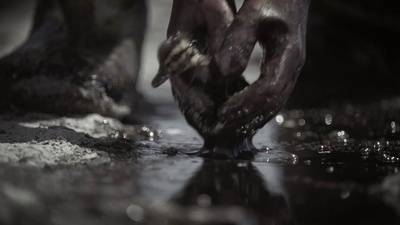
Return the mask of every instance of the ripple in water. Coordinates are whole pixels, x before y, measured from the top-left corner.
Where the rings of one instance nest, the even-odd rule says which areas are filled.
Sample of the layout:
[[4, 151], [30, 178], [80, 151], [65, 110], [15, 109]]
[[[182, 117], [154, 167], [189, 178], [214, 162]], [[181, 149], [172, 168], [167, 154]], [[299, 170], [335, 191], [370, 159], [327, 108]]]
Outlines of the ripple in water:
[[295, 154], [282, 150], [269, 149], [266, 151], [260, 151], [255, 157], [254, 162], [262, 162], [279, 164], [290, 165], [296, 165], [298, 162], [298, 156]]

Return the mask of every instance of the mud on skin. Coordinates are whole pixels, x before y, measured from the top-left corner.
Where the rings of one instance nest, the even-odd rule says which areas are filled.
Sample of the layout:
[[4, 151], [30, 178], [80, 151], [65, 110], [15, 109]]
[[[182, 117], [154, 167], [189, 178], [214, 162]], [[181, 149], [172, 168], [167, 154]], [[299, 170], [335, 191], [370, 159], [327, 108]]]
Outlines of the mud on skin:
[[[206, 141], [199, 155], [217, 158], [251, 158], [254, 147], [251, 142], [251, 138], [243, 132], [233, 130], [229, 133], [225, 133], [218, 135], [212, 130], [219, 122], [217, 115], [218, 106], [234, 93], [241, 90], [248, 85], [242, 76], [237, 83], [223, 81], [221, 77], [218, 77], [218, 71], [214, 65], [200, 63], [195, 59], [207, 58], [207, 56], [201, 53], [195, 43], [190, 41], [184, 33], [171, 37], [160, 46], [159, 53], [160, 68], [158, 73], [152, 83], [155, 88], [170, 78], [173, 85], [173, 94], [186, 118], [187, 122], [199, 132]], [[231, 137], [242, 137], [236, 142], [232, 142]], [[225, 86], [222, 90], [219, 85]]]
[[[237, 13], [236, 7], [232, 1], [204, 1], [197, 3], [186, 1], [175, 0], [170, 24], [168, 30], [168, 39], [161, 45], [159, 53], [160, 69], [153, 82], [153, 86], [158, 86], [170, 77], [173, 94], [188, 123], [195, 128], [204, 139], [205, 143], [198, 154], [208, 157], [222, 158], [252, 159], [257, 150], [252, 143], [253, 137], [269, 120], [275, 116], [284, 105], [292, 91], [305, 59], [305, 32], [309, 2], [308, 0], [278, 1], [254, 0], [245, 2]], [[258, 41], [265, 52], [261, 64], [261, 74], [257, 81], [249, 85], [242, 76], [254, 47]], [[209, 57], [211, 61], [207, 64], [195, 63], [194, 58], [204, 58]], [[191, 43], [184, 48], [181, 43]], [[193, 11], [193, 20], [188, 14]], [[187, 9], [186, 14], [181, 12]]]

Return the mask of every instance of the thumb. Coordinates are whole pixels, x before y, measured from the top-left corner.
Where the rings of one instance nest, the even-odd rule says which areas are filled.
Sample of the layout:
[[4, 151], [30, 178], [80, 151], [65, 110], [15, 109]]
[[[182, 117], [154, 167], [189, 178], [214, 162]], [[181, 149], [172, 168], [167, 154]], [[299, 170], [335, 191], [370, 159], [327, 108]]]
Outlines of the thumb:
[[215, 60], [220, 69], [223, 76], [237, 76], [241, 75], [247, 66], [250, 57], [255, 45], [257, 41], [257, 34], [256, 32], [258, 24], [258, 11], [250, 4], [245, 1], [245, 2], [237, 14], [233, 22], [228, 29], [221, 47], [215, 55]]
[[228, 29], [234, 18], [234, 13], [232, 6], [227, 1], [204, 0], [202, 7], [202, 13], [207, 27], [209, 38], [208, 42], [209, 52], [212, 55], [216, 53], [219, 49], [225, 37], [226, 32]]

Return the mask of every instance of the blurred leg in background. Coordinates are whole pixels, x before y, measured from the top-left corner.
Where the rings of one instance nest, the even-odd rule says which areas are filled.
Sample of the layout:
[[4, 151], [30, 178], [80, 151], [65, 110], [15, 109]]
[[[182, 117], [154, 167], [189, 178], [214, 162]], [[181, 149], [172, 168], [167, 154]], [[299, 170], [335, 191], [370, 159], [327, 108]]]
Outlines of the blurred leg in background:
[[[146, 24], [147, 14], [145, 0], [130, 1], [126, 0], [89, 0], [85, 1], [73, 0], [39, 0], [36, 5], [32, 27], [29, 35], [25, 43], [0, 61], [0, 104], [2, 109], [17, 108], [21, 110], [37, 111], [61, 114], [94, 113], [120, 118], [130, 115], [135, 108], [136, 84], [140, 68], [141, 54]], [[27, 4], [26, 1], [14, 4]], [[11, 2], [6, 8], [12, 8]]]
[[[146, 22], [146, 9], [145, 0], [129, 1], [125, 0], [72, 1], [40, 0], [37, 4], [33, 28], [29, 37], [24, 45], [0, 61], [0, 110], [15, 105], [23, 109], [51, 112], [60, 114], [97, 112], [106, 115], [122, 117], [130, 113], [135, 106], [132, 99], [134, 95], [140, 61], [141, 48]], [[287, 104], [287, 108], [327, 106], [334, 100], [356, 99], [368, 101], [377, 98], [398, 95], [400, 82], [399, 70], [400, 57], [398, 53], [400, 36], [400, 16], [389, 0], [374, 1], [350, 0], [319, 0], [311, 2], [307, 38], [307, 59], [294, 91]], [[11, 30], [13, 34], [21, 33], [19, 19], [26, 17], [25, 8], [35, 1], [1, 1], [0, 6], [0, 31]], [[0, 44], [15, 41], [11, 35], [0, 35]], [[0, 51], [9, 51], [6, 45], [0, 45]], [[20, 18], [11, 13], [11, 9], [20, 14]], [[9, 18], [13, 18], [14, 25], [10, 23]]]

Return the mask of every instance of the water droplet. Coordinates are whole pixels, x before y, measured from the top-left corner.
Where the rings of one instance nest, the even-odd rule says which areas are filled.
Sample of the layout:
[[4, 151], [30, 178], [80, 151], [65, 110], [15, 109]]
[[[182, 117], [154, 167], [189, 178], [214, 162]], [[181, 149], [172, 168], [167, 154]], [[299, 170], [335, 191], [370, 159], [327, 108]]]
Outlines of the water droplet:
[[361, 155], [364, 156], [368, 156], [371, 151], [371, 149], [367, 147], [363, 148], [360, 150]]
[[309, 165], [311, 165], [312, 161], [310, 160], [306, 160], [305, 159], [304, 164]]
[[104, 119], [103, 122], [103, 124], [107, 125], [108, 124], [108, 120], [106, 119]]
[[343, 199], [347, 199], [350, 195], [351, 192], [347, 190], [345, 190], [340, 193], [340, 197]]
[[161, 131], [159, 130], [154, 129], [146, 126], [142, 126], [138, 128], [137, 127], [136, 132], [140, 135], [141, 135], [146, 138], [150, 141], [154, 141], [155, 139], [159, 139], [163, 138], [163, 135]]
[[396, 124], [393, 120], [391, 123], [391, 132], [394, 133], [396, 132]]
[[275, 119], [278, 124], [281, 125], [284, 121], [284, 117], [281, 115], [277, 115]]
[[326, 171], [329, 173], [333, 173], [335, 169], [333, 166], [329, 166], [331, 167], [328, 167]]
[[327, 148], [329, 147], [322, 145], [321, 145], [320, 144], [318, 151], [319, 154], [328, 154], [332, 152]]
[[332, 123], [332, 115], [330, 114], [326, 114], [325, 117], [325, 121], [326, 125], [331, 125]]
[[293, 165], [297, 164], [298, 160], [298, 156], [294, 154], [291, 155], [292, 160], [291, 158], [292, 162]]
[[244, 162], [241, 162], [236, 165], [239, 167], [247, 167], [248, 165], [248, 164]]
[[342, 130], [335, 130], [331, 132], [330, 132], [328, 136], [329, 136], [329, 138], [333, 140], [347, 142], [347, 140], [350, 136], [346, 131]]
[[115, 132], [111, 134], [111, 138], [115, 138], [115, 139], [119, 138], [121, 134], [120, 131], [115, 131]]
[[379, 161], [387, 163], [395, 163], [400, 162], [400, 157], [398, 157], [385, 153], [381, 153], [383, 154], [379, 154], [377, 157]]
[[240, 133], [245, 134], [247, 134], [248, 131], [246, 127], [244, 126], [243, 125], [240, 129]]
[[338, 137], [343, 137], [345, 135], [345, 131], [340, 131], [337, 133]]
[[300, 119], [298, 123], [299, 123], [300, 126], [304, 126], [306, 122], [304, 119]]
[[212, 200], [210, 196], [206, 194], [202, 194], [198, 196], [197, 200], [197, 204], [201, 207], [205, 208], [210, 206], [212, 202]]
[[284, 121], [284, 123], [282, 125], [287, 128], [293, 128], [297, 125], [296, 124], [295, 120], [291, 119]]
[[134, 221], [139, 222], [141, 222], [143, 220], [144, 216], [144, 212], [142, 208], [140, 206], [136, 205], [131, 205], [126, 209], [126, 213], [128, 217]]

